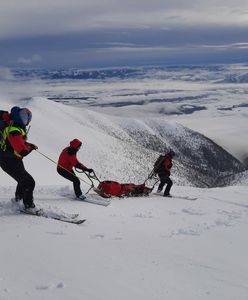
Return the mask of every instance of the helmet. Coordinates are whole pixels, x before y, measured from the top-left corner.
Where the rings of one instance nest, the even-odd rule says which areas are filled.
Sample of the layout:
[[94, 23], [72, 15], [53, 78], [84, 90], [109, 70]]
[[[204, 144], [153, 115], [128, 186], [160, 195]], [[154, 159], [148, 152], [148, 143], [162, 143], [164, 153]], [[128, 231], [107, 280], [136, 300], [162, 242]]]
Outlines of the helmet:
[[32, 115], [31, 111], [27, 108], [21, 108], [17, 106], [13, 106], [11, 110], [11, 118], [13, 121], [13, 122], [22, 126], [27, 126], [31, 120], [32, 119]]
[[81, 147], [82, 143], [81, 141], [77, 139], [72, 139], [74, 140], [70, 141], [70, 147], [77, 149]]
[[23, 125], [26, 126], [29, 124], [32, 118], [32, 114], [30, 110], [27, 108], [22, 108], [19, 112], [19, 117]]

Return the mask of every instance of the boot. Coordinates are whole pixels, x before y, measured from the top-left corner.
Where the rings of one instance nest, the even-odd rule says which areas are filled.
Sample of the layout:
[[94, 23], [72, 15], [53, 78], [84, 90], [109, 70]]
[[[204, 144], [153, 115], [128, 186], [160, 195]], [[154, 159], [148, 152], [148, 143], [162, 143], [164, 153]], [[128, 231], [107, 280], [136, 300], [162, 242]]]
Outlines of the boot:
[[83, 195], [78, 196], [77, 199], [81, 200], [85, 200], [86, 198], [86, 196], [82, 194]]

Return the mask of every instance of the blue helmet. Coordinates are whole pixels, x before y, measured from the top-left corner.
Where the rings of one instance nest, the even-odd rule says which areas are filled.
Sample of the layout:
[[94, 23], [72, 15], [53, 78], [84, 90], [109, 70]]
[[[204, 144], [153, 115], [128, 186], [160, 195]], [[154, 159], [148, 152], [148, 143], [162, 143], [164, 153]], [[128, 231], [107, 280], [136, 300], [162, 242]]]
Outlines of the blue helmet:
[[32, 114], [30, 110], [27, 108], [21, 108], [17, 106], [14, 106], [11, 110], [11, 118], [14, 122], [15, 123], [25, 127], [26, 126], [29, 124], [32, 118]]
[[24, 126], [27, 126], [30, 122], [32, 118], [32, 114], [30, 110], [27, 108], [22, 108], [19, 112], [19, 116], [21, 121]]

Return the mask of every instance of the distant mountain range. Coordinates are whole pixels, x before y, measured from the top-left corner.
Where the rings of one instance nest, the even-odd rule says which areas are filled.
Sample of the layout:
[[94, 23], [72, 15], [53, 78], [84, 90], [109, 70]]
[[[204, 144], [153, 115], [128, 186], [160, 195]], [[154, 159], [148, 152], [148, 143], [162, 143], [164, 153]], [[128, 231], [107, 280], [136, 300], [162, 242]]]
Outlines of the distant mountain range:
[[103, 80], [117, 78], [117, 79], [140, 78], [153, 78], [177, 80], [192, 81], [209, 81], [209, 80], [226, 83], [248, 83], [248, 66], [244, 65], [234, 68], [228, 65], [210, 65], [208, 66], [181, 66], [149, 67], [127, 67], [85, 70], [79, 68], [50, 70], [48, 69], [13, 69], [12, 71], [15, 77], [19, 79], [25, 79], [38, 78], [46, 80], [52, 80], [85, 79], [83, 80], [92, 79]]

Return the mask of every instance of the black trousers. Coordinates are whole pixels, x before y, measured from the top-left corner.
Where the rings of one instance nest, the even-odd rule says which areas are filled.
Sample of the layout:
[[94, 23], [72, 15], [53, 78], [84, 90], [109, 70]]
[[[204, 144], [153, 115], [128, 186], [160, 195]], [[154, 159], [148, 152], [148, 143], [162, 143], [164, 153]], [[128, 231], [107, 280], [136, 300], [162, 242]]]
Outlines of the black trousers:
[[16, 193], [15, 194], [16, 198], [23, 199], [23, 202], [25, 207], [29, 207], [33, 202], [33, 191], [35, 187], [35, 182], [32, 176], [26, 171], [22, 160], [14, 157], [10, 157], [6, 156], [0, 154], [0, 165], [3, 170], [15, 180], [17, 181]]
[[62, 168], [57, 168], [57, 171], [61, 176], [70, 181], [73, 183], [73, 186], [76, 197], [78, 197], [82, 195], [82, 192], [80, 186], [80, 181], [76, 176], [73, 170], [72, 171], [68, 171]]
[[158, 174], [158, 175], [160, 179], [160, 183], [158, 189], [162, 191], [163, 188], [165, 184], [167, 184], [166, 187], [165, 192], [164, 190], [164, 195], [169, 195], [171, 187], [172, 187], [173, 183], [171, 179], [170, 179], [168, 175], [160, 174]]

